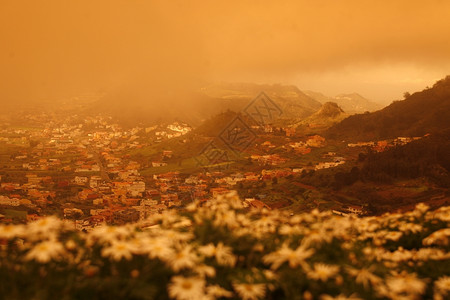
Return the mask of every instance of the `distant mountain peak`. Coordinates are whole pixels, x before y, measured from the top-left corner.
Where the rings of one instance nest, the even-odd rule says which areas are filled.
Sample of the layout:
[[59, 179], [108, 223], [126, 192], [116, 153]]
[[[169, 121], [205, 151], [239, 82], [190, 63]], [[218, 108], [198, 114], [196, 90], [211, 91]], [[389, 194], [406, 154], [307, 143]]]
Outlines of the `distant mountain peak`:
[[[236, 102], [247, 105], [262, 92], [263, 92], [278, 106], [283, 113], [283, 118], [304, 118], [310, 116], [321, 107], [321, 103], [315, 99], [305, 94], [296, 85], [270, 84], [244, 83], [215, 83], [201, 89], [201, 92], [208, 96], [228, 101], [231, 103]], [[240, 110], [235, 107], [232, 108], [237, 111]]]
[[374, 111], [382, 108], [383, 107], [379, 104], [367, 99], [363, 96], [357, 92], [347, 93], [343, 93], [339, 94], [334, 97], [328, 97], [321, 93], [312, 91], [304, 91], [305, 94], [322, 103], [331, 102], [336, 102], [345, 112], [350, 113], [360, 113], [368, 111]]
[[371, 113], [354, 115], [347, 118], [330, 128], [327, 133], [328, 137], [351, 140], [360, 140], [358, 141], [392, 138], [400, 136], [422, 136], [428, 133], [436, 133], [450, 128], [450, 121], [448, 117], [450, 114], [450, 76], [435, 83], [432, 88], [428, 88], [408, 96], [405, 100], [395, 101], [390, 105], [380, 110]]
[[320, 109], [316, 114], [320, 116], [332, 118], [334, 118], [344, 113], [344, 112], [340, 106], [337, 103], [333, 102], [325, 102]]
[[317, 111], [312, 115], [307, 118], [296, 123], [295, 126], [303, 126], [316, 127], [314, 128], [320, 127], [325, 128], [329, 127], [343, 119], [348, 116], [337, 103], [329, 101], [331, 102], [325, 102], [318, 111]]

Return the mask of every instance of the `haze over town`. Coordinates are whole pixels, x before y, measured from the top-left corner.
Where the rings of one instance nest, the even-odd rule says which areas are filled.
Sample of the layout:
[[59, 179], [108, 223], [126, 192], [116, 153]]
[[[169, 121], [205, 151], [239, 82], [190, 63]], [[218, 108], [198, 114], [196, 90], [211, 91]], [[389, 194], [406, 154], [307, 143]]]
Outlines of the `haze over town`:
[[332, 97], [339, 93], [357, 92], [372, 100], [385, 104], [401, 98], [404, 92], [419, 90], [444, 77], [450, 65], [448, 36], [450, 32], [447, 16], [450, 6], [447, 1], [343, 1], [284, 1], [280, 4], [270, 1], [138, 1], [70, 1], [48, 0], [41, 1], [5, 0], [0, 3], [0, 67], [0, 101], [11, 104], [20, 101], [43, 101], [75, 96], [87, 92], [104, 91], [124, 95], [122, 101], [141, 101], [149, 104], [170, 93], [191, 91], [213, 82], [248, 82], [294, 84], [302, 90], [317, 90]]

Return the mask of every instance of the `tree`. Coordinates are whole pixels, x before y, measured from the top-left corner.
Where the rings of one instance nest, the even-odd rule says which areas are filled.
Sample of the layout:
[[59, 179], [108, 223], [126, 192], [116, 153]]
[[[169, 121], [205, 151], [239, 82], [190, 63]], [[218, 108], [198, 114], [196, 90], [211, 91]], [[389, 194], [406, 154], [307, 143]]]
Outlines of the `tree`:
[[358, 154], [358, 161], [361, 162], [365, 161], [367, 157], [367, 156], [366, 154], [361, 152], [361, 153]]

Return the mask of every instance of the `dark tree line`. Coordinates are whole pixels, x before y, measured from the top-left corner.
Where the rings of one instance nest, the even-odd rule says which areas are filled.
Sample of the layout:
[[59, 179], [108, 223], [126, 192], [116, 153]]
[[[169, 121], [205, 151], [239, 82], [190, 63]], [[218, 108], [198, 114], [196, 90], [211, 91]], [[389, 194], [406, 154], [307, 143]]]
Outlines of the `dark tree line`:
[[371, 151], [359, 154], [359, 165], [353, 167], [349, 170], [344, 167], [336, 169], [329, 169], [317, 171], [311, 171], [302, 173], [300, 178], [303, 183], [318, 187], [330, 187], [336, 189], [351, 185], [357, 181], [369, 181], [377, 183], [391, 183], [396, 180], [401, 179], [412, 179], [424, 177], [442, 187], [450, 187], [450, 130], [446, 130], [438, 134], [432, 135], [410, 143], [406, 145], [394, 147], [384, 152], [378, 153]]
[[397, 146], [384, 152], [379, 153], [369, 152], [365, 155], [359, 157], [364, 162], [361, 168], [354, 167], [350, 172], [337, 172], [335, 175], [335, 184], [337, 188], [347, 185], [351, 185], [358, 180], [367, 180], [382, 183], [389, 183], [396, 179], [412, 179], [422, 177], [426, 177], [433, 181], [441, 187], [450, 187], [450, 131], [445, 131], [440, 134], [427, 137], [402, 146]]

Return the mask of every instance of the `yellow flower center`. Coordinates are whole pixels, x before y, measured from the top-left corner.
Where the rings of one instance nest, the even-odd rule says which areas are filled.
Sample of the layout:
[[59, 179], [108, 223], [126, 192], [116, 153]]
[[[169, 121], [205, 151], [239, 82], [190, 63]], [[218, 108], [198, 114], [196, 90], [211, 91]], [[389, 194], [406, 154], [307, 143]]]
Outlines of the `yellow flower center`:
[[182, 287], [183, 289], [188, 290], [192, 288], [192, 283], [189, 281], [185, 281], [184, 283], [183, 281]]
[[116, 249], [122, 251], [120, 250], [125, 250], [126, 249], [125, 245], [121, 244], [120, 244], [116, 246]]
[[41, 251], [47, 251], [48, 250], [48, 246], [46, 245], [39, 245], [38, 249]]

